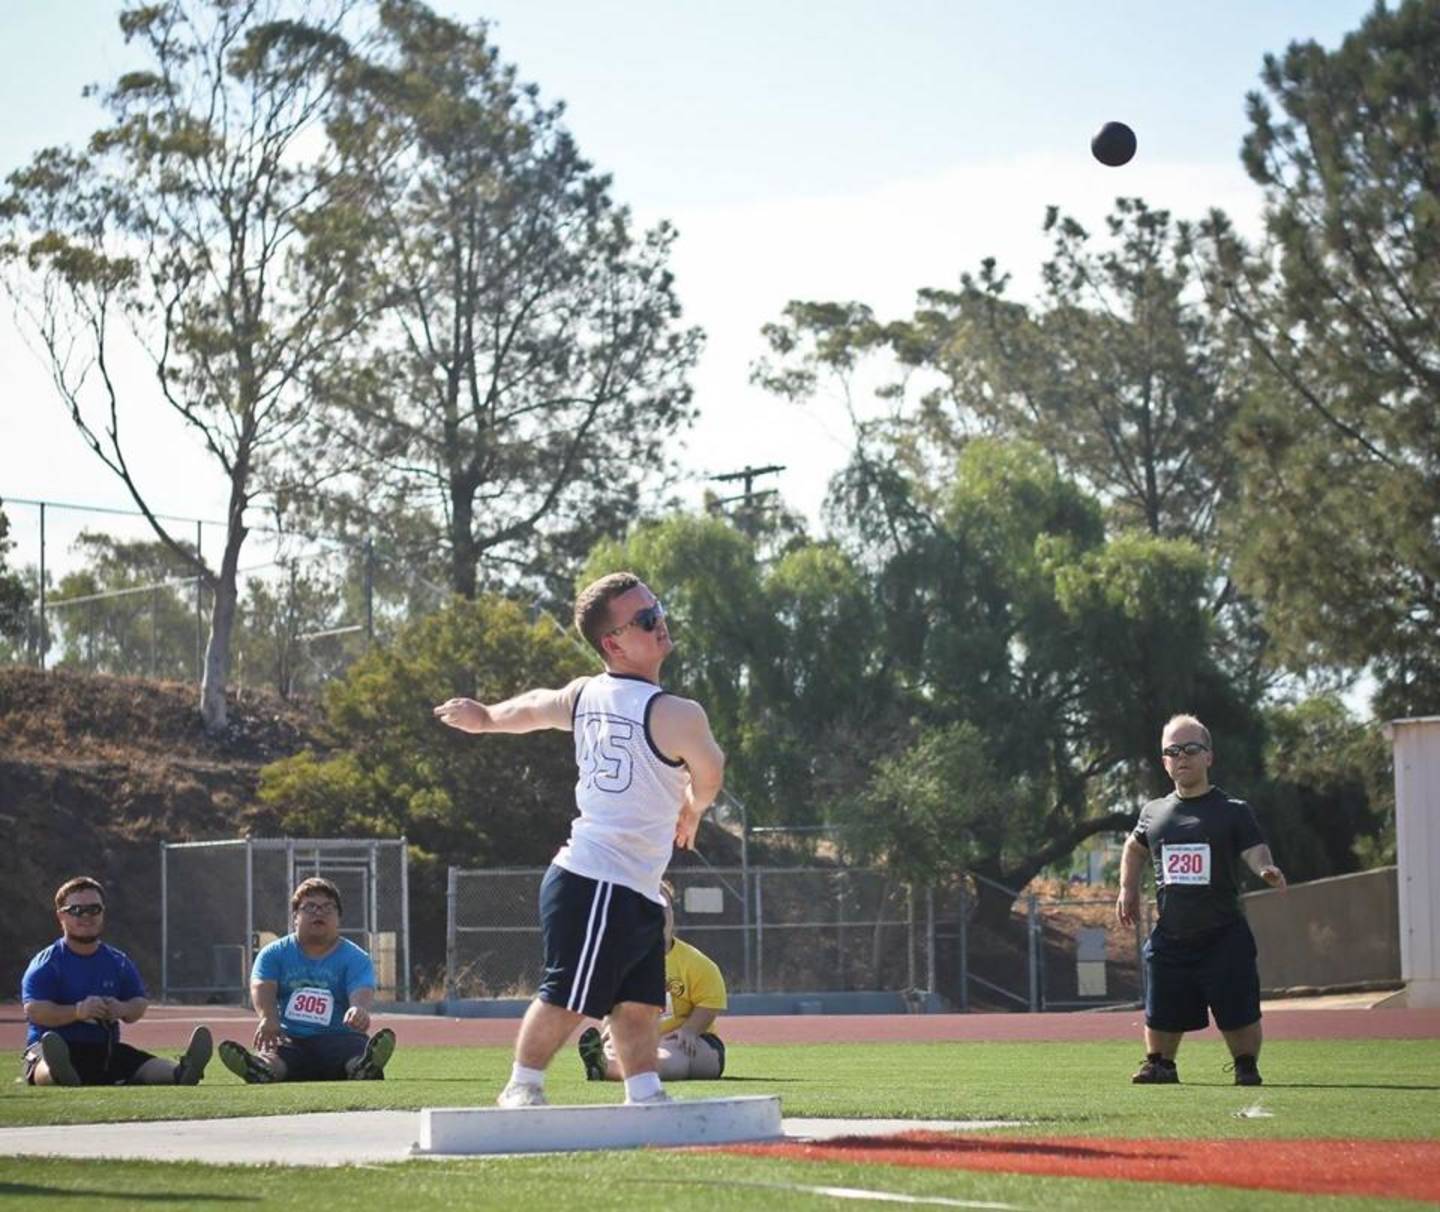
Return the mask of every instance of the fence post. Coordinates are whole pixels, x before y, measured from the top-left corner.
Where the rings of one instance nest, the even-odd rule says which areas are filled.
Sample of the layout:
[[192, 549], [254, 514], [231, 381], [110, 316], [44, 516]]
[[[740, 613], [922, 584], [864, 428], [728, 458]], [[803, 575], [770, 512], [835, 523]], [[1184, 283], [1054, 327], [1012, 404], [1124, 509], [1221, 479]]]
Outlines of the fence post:
[[196, 552], [197, 568], [195, 580], [196, 642], [196, 685], [203, 684], [203, 672], [204, 650], [202, 592], [203, 579], [200, 573], [203, 564], [201, 552], [202, 536], [202, 521], [196, 520]]
[[1037, 898], [1033, 893], [1027, 897], [1028, 943], [1030, 987], [1030, 1012], [1038, 1012], [1040, 1008], [1038, 919]]
[[458, 996], [456, 974], [457, 921], [456, 917], [457, 907], [458, 869], [454, 866], [450, 866], [447, 871], [446, 912], [446, 999], [453, 1000]]
[[[842, 869], [837, 871], [835, 879], [836, 899], [837, 943], [836, 961], [837, 967], [836, 988], [842, 991], [846, 988], [845, 981], [845, 907], [846, 875]], [[883, 903], [880, 911], [883, 916]]]
[[933, 885], [926, 885], [926, 987], [928, 991], [934, 992], [936, 988], [936, 940], [934, 894]]
[[959, 947], [959, 1008], [961, 1012], [968, 1012], [968, 985], [969, 981], [968, 960], [968, 884], [962, 879], [959, 889], [959, 910], [958, 925]]
[[254, 906], [254, 871], [252, 839], [247, 836], [245, 840], [245, 889], [246, 905], [245, 914], [246, 930], [244, 944], [244, 970], [246, 978], [243, 983], [242, 1004], [250, 1006], [249, 982], [248, 975], [252, 969], [254, 957], [253, 948], [255, 937]]
[[47, 668], [48, 633], [47, 629], [46, 562], [46, 504], [41, 500], [39, 507], [39, 530], [40, 544], [39, 577], [39, 666], [42, 671]]
[[753, 872], [755, 895], [755, 934], [756, 954], [755, 993], [763, 992], [763, 917], [763, 869], [757, 869]]
[[412, 959], [410, 937], [409, 893], [408, 880], [408, 840], [403, 834], [400, 839], [400, 856], [401, 868], [400, 875], [401, 897], [401, 928], [404, 952], [404, 966], [401, 980], [403, 991], [403, 1000], [407, 1002], [411, 1001], [411, 979], [410, 975]]
[[161, 964], [161, 1003], [168, 1003], [168, 871], [168, 846], [161, 840], [160, 845]]
[[906, 884], [907, 934], [907, 988], [912, 990], [916, 988], [915, 939], [915, 904], [913, 884]]

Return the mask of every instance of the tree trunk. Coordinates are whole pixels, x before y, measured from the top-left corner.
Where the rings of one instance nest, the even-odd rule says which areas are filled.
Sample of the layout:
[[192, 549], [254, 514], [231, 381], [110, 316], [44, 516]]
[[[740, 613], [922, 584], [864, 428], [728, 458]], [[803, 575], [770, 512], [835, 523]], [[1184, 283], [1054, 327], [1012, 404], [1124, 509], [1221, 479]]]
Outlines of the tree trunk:
[[226, 692], [231, 654], [231, 644], [238, 603], [238, 566], [240, 551], [248, 532], [241, 521], [244, 507], [244, 493], [237, 487], [232, 496], [225, 548], [218, 575], [211, 586], [213, 598], [210, 632], [207, 642], [201, 688], [200, 708], [206, 733], [214, 734], [223, 730], [227, 723]]

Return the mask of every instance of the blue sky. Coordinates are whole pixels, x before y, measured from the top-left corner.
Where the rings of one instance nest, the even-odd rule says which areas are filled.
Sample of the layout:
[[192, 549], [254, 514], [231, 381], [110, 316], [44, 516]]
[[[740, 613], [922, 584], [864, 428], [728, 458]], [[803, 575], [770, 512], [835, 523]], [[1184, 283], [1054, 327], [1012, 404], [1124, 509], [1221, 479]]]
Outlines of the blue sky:
[[[779, 404], [748, 385], [749, 364], [762, 352], [757, 331], [792, 298], [855, 298], [891, 314], [906, 311], [918, 287], [949, 285], [989, 254], [1016, 271], [1017, 290], [1029, 289], [1046, 246], [1039, 223], [1051, 202], [1096, 227], [1117, 194], [1136, 194], [1187, 217], [1219, 204], [1252, 229], [1260, 197], [1238, 166], [1246, 92], [1256, 87], [1264, 54], [1309, 37], [1332, 47], [1364, 18], [1369, 0], [1215, 0], [1202, 4], [879, 0], [682, 2], [678, 0], [443, 0], [434, 7], [461, 20], [488, 19], [503, 55], [550, 100], [564, 98], [577, 142], [644, 224], [668, 218], [681, 231], [673, 262], [687, 318], [711, 335], [694, 381], [701, 420], [680, 453], [695, 500], [707, 474], [758, 462], [787, 464], [777, 483], [791, 504], [816, 517], [826, 482], [846, 458], [847, 422], [835, 400], [800, 409]], [[0, 11], [0, 169], [8, 174], [44, 145], [80, 140], [101, 121], [97, 104], [80, 96], [85, 83], [108, 80], [135, 62], [102, 0], [9, 0]], [[41, 365], [26, 348], [5, 304], [0, 319], [0, 495], [119, 506], [126, 498], [71, 431]], [[141, 411], [133, 420], [137, 461], [160, 510], [221, 517], [223, 487], [185, 437]], [[1139, 133], [1139, 155], [1126, 169], [1102, 169], [1087, 154], [1091, 131], [1111, 117], [1125, 120]], [[24, 510], [11, 510], [22, 558], [31, 531]]]

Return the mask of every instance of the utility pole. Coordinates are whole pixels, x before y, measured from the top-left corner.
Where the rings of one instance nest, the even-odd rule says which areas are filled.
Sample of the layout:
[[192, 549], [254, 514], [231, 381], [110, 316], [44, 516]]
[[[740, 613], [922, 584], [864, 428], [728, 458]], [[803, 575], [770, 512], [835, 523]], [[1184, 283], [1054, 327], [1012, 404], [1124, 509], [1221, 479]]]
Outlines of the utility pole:
[[753, 487], [756, 479], [763, 476], [779, 473], [787, 468], [783, 465], [770, 465], [758, 467], [748, 465], [741, 470], [707, 477], [712, 482], [743, 482], [743, 492], [736, 495], [715, 499], [711, 504], [712, 509], [718, 511], [727, 504], [742, 503], [735, 516], [736, 525], [752, 539], [756, 538], [759, 529], [758, 508], [760, 502], [779, 495], [777, 489], [769, 489], [756, 492]]

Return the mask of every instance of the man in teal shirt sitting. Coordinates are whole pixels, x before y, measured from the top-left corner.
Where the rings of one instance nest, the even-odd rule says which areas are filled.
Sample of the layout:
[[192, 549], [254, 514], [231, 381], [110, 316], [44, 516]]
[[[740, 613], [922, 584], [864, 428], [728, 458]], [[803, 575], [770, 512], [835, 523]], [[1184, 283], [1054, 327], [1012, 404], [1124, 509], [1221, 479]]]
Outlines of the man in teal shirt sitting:
[[379, 1080], [395, 1047], [395, 1035], [388, 1027], [368, 1037], [375, 986], [374, 968], [366, 951], [339, 935], [342, 906], [339, 891], [331, 881], [316, 877], [304, 880], [292, 894], [293, 933], [266, 946], [256, 956], [251, 975], [251, 998], [259, 1017], [251, 1051], [234, 1041], [222, 1041], [217, 1051], [224, 1066], [248, 1083], [318, 1080]]

